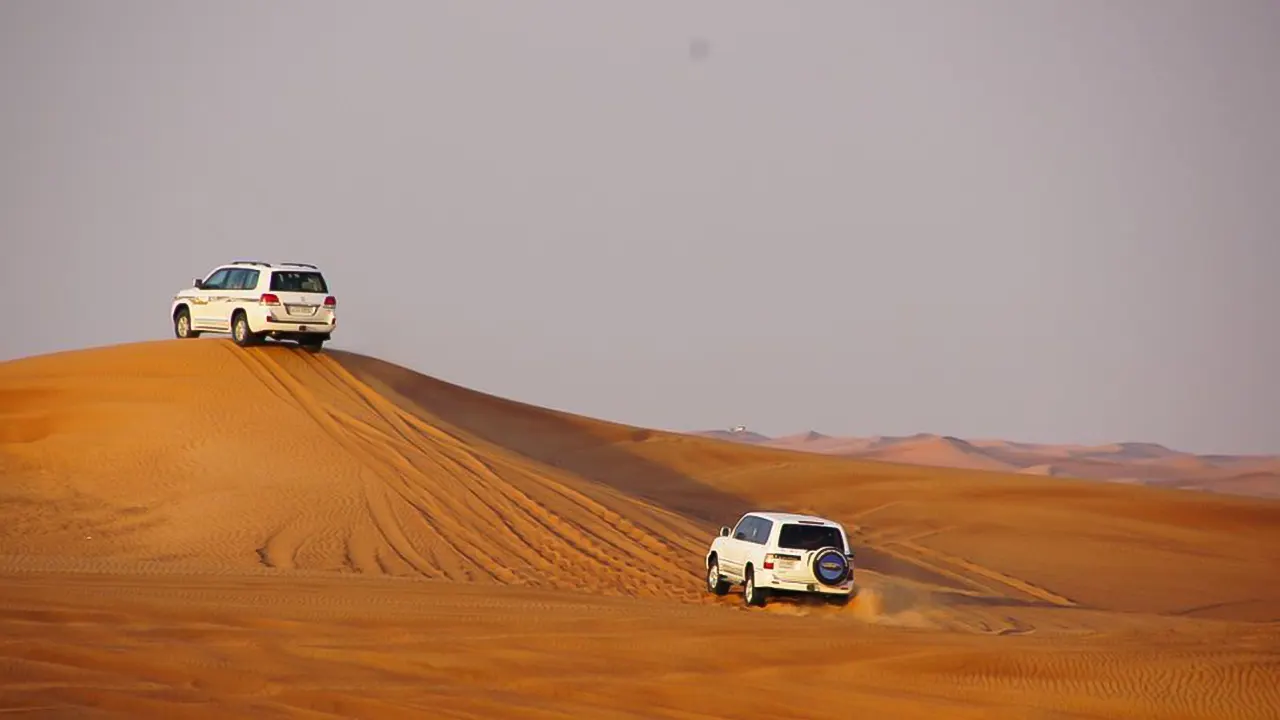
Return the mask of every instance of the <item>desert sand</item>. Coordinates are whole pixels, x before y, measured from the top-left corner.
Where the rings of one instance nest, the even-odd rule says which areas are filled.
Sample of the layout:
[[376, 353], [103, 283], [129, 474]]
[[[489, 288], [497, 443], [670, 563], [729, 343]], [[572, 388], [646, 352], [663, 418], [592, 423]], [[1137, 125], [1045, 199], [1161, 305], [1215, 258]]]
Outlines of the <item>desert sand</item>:
[[1128, 442], [1094, 446], [1019, 442], [1000, 439], [966, 439], [922, 433], [910, 436], [843, 437], [826, 435], [813, 431], [773, 438], [753, 431], [707, 430], [690, 434], [758, 446], [927, 466], [995, 470], [1056, 477], [1070, 477], [1259, 497], [1280, 498], [1280, 456], [1234, 455], [1203, 455], [1171, 449], [1155, 443]]
[[[222, 338], [127, 344], [0, 363], [0, 711], [17, 717], [697, 718], [753, 716], [796, 718], [1280, 718], [1280, 501], [994, 470], [933, 467], [756, 446], [604, 422], [488, 396], [364, 356], [328, 350], [316, 355], [285, 345], [240, 349]], [[738, 592], [716, 599], [702, 591], [702, 555], [718, 527], [755, 508], [816, 512], [846, 522], [857, 551], [860, 594], [847, 609], [780, 601], [761, 609], [743, 609]]]

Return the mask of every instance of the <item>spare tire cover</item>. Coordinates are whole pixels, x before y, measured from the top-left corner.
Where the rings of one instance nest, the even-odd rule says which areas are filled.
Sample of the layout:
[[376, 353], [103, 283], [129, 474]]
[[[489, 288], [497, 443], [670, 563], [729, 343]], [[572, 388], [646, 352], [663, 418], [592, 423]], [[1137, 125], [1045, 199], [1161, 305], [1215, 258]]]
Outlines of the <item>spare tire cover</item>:
[[835, 548], [825, 548], [814, 554], [812, 563], [814, 575], [818, 581], [826, 585], [837, 585], [845, 579], [848, 569], [848, 561], [844, 554]]

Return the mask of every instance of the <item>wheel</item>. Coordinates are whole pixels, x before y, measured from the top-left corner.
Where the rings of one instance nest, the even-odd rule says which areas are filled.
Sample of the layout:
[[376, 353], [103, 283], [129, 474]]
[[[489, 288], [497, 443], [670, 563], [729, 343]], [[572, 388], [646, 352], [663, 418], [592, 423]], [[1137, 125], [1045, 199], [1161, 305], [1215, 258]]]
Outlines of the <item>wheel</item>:
[[847, 606], [851, 600], [851, 595], [839, 594], [841, 595], [828, 595], [826, 598], [829, 604], [841, 607]]
[[749, 569], [746, 575], [743, 594], [745, 604], [749, 606], [762, 607], [767, 603], [767, 590], [756, 587], [753, 571]]
[[186, 339], [199, 337], [199, 332], [192, 330], [189, 311], [184, 307], [178, 310], [174, 317], [174, 332], [176, 337], [182, 339]]
[[233, 341], [238, 345], [243, 347], [255, 344], [258, 338], [257, 335], [251, 332], [247, 322], [247, 316], [242, 312], [237, 312], [233, 318], [232, 323], [232, 331]]
[[719, 572], [718, 559], [713, 557], [709, 564], [706, 580], [708, 590], [711, 594], [722, 596], [726, 594], [730, 587], [729, 581], [723, 578]]

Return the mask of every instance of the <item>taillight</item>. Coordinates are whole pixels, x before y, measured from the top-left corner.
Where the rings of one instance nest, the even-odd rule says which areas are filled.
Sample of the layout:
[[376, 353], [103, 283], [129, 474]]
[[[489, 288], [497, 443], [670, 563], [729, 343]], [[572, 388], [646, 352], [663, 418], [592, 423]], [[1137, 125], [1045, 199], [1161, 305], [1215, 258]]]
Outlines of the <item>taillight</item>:
[[794, 555], [770, 553], [765, 556], [763, 564], [764, 569], [774, 569], [776, 561], [785, 561], [794, 562], [800, 559], [799, 557]]
[[323, 302], [323, 306], [331, 309], [336, 308], [336, 297], [330, 295], [325, 298]]
[[260, 304], [273, 306], [280, 305], [280, 301], [278, 296], [272, 293], [266, 293], [260, 296]]

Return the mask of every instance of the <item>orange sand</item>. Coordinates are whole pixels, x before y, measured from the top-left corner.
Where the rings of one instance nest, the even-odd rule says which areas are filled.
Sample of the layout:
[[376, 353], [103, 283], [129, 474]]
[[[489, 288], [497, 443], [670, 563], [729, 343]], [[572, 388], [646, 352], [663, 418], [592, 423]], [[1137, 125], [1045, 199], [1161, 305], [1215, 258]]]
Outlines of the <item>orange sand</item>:
[[[0, 709], [18, 717], [711, 718], [740, 716], [940, 718], [1274, 718], [1280, 708], [1280, 501], [1021, 474], [913, 466], [761, 447], [611, 424], [483, 395], [371, 359], [334, 351], [313, 355], [286, 345], [244, 349], [214, 339], [133, 344], [0, 363]], [[713, 599], [701, 590], [702, 553], [718, 526], [756, 507], [817, 512], [846, 522], [856, 542], [862, 592], [845, 610], [789, 601], [745, 611], [737, 593]]]

